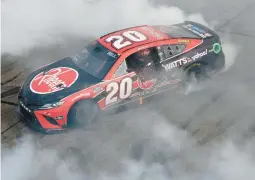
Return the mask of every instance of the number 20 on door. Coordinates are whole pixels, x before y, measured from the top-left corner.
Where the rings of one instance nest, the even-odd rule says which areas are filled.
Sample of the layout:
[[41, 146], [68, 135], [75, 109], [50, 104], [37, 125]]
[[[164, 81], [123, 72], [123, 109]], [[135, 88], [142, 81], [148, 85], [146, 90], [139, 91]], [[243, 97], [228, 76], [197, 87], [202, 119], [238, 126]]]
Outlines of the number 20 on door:
[[115, 103], [120, 100], [124, 100], [128, 98], [132, 95], [133, 86], [133, 82], [131, 78], [130, 77], [126, 77], [121, 80], [120, 83], [116, 82], [116, 81], [109, 83], [106, 87], [106, 92], [107, 94], [105, 100], [105, 106], [109, 105], [113, 103]]

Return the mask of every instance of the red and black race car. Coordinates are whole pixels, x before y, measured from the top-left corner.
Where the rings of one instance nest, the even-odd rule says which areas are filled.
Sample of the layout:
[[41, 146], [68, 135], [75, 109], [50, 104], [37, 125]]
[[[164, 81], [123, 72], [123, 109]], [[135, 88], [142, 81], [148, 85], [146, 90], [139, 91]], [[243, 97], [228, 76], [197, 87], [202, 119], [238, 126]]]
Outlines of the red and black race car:
[[80, 52], [75, 55], [57, 61], [41, 68], [31, 73], [22, 86], [18, 98], [19, 104], [18, 111], [21, 118], [35, 129], [48, 133], [59, 132], [67, 129], [72, 122], [87, 123], [91, 122], [99, 112], [105, 111], [117, 107], [124, 106], [132, 102], [139, 102], [140, 99], [164, 92], [167, 90], [183, 87], [185, 88], [190, 79], [202, 80], [211, 74], [216, 73], [223, 69], [225, 64], [225, 57], [222, 51], [220, 37], [213, 31], [207, 27], [197, 23], [189, 21], [167, 26], [155, 26], [143, 25], [120, 30], [103, 36], [88, 45]]

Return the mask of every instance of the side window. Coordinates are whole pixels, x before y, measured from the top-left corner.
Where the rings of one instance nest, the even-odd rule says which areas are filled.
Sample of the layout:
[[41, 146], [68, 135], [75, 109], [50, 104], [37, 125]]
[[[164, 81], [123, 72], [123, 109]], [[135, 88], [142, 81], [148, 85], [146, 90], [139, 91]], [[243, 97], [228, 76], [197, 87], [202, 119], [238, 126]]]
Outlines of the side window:
[[137, 70], [138, 70], [145, 65], [148, 64], [152, 63], [157, 64], [159, 62], [160, 62], [159, 56], [159, 52], [156, 47], [150, 47], [152, 48], [143, 49], [134, 53], [126, 58], [126, 61], [128, 69]]
[[164, 55], [164, 59], [168, 59], [184, 51], [186, 47], [186, 45], [184, 44], [172, 44], [170, 45], [165, 45], [161, 47], [162, 50]]
[[127, 66], [126, 61], [125, 59], [122, 63], [121, 65], [120, 63], [120, 65], [114, 74], [115, 77], [118, 77], [124, 75], [128, 73], [127, 70]]

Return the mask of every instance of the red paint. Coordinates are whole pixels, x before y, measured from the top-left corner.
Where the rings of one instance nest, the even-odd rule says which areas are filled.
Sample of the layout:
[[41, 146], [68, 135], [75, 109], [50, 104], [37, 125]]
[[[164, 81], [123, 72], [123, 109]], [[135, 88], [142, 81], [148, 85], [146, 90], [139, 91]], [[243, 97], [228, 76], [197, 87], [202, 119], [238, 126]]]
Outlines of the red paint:
[[[168, 39], [168, 36], [160, 31], [150, 26], [141, 26], [137, 27], [134, 27], [126, 29], [125, 29], [108, 34], [98, 39], [99, 42], [104, 46], [112, 51], [117, 53], [120, 54], [129, 49], [140, 46], [153, 42], [161, 40], [165, 40]], [[107, 39], [114, 36], [114, 37], [118, 36], [122, 36], [124, 38], [122, 42], [123, 43], [127, 42], [125, 41], [130, 41], [130, 45], [125, 46], [125, 47], [118, 50], [113, 46], [113, 42], [107, 42]], [[146, 40], [141, 41], [139, 42], [135, 42], [131, 40], [129, 40], [125, 37], [123, 35], [124, 32], [128, 32], [126, 31], [135, 31], [142, 34], [146, 37]]]

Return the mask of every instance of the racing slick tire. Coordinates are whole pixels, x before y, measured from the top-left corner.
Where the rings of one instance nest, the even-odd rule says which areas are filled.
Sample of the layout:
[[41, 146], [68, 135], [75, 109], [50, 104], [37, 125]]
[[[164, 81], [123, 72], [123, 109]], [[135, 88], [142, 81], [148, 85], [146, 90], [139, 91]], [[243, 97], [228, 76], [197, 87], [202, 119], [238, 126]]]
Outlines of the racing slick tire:
[[87, 125], [91, 123], [95, 120], [97, 115], [99, 111], [99, 109], [95, 102], [92, 100], [81, 100], [74, 104], [68, 114], [68, 123], [67, 123], [69, 127], [74, 127], [78, 125], [86, 126]]
[[210, 78], [210, 75], [207, 73], [210, 72], [208, 65], [204, 64], [206, 63], [199, 62], [197, 62], [190, 65], [186, 68], [184, 69], [184, 73], [182, 86], [182, 90], [186, 93], [191, 85], [196, 86], [200, 84]]

